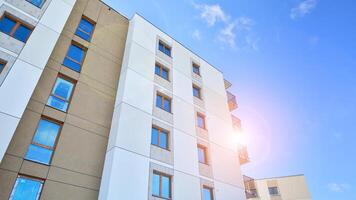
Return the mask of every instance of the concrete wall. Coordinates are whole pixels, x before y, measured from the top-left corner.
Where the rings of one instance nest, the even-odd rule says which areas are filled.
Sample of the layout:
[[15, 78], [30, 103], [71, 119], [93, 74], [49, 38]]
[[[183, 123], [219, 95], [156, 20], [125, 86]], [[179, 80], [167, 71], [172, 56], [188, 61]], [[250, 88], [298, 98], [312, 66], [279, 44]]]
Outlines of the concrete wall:
[[[40, 199], [63, 200], [97, 199], [113, 112], [115, 99], [128, 27], [128, 20], [98, 0], [79, 0], [75, 3], [69, 0], [51, 0], [45, 13], [15, 62], [0, 89], [1, 100], [0, 104], [1, 116], [0, 120], [2, 129], [1, 144], [1, 151], [7, 151], [0, 165], [0, 200], [8, 199], [18, 174], [40, 178], [45, 180]], [[57, 120], [63, 124], [54, 153], [51, 164], [49, 166], [23, 160], [32, 139], [41, 116]], [[46, 103], [56, 79], [59, 74], [69, 77], [77, 82], [73, 94], [68, 111], [62, 112], [47, 106]], [[63, 59], [72, 40], [79, 43], [88, 49], [80, 74], [62, 65]], [[90, 43], [74, 35], [82, 14], [96, 22], [94, 33]], [[10, 144], [7, 149], [5, 138]]]
[[[151, 199], [150, 180], [151, 173], [150, 168], [153, 164], [173, 170], [173, 200], [201, 200], [201, 180], [213, 182], [216, 200], [230, 200], [245, 199], [242, 177], [239, 164], [236, 144], [232, 143], [232, 129], [231, 116], [227, 104], [227, 100], [222, 73], [138, 15], [135, 15], [130, 21], [125, 52], [115, 105], [115, 109], [111, 128], [99, 198], [103, 200], [110, 199], [130, 199], [134, 200]], [[173, 140], [173, 163], [163, 161], [152, 155], [151, 140], [151, 127], [156, 120], [171, 128], [171, 133]], [[172, 98], [172, 114], [155, 107], [156, 91]], [[209, 165], [202, 168], [198, 164], [197, 147], [198, 141], [202, 141], [208, 145]], [[154, 66], [157, 61], [170, 69], [170, 82], [161, 79], [154, 74]], [[207, 120], [207, 130], [199, 130], [196, 126], [196, 111], [203, 113]], [[172, 59], [158, 50], [158, 40], [162, 40], [172, 47]], [[192, 97], [192, 82], [202, 87], [203, 101]], [[193, 75], [191, 65], [193, 60], [201, 65], [201, 78]], [[211, 177], [203, 172], [211, 170]]]

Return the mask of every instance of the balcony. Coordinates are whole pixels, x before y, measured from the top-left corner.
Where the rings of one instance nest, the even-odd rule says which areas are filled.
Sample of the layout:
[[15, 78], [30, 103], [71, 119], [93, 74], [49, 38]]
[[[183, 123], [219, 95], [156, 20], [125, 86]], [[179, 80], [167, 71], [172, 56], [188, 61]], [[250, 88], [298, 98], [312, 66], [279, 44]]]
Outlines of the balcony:
[[240, 130], [241, 128], [241, 120], [237, 117], [233, 115], [231, 115], [232, 119], [233, 127], [235, 130]]
[[255, 183], [254, 179], [250, 177], [243, 175], [244, 184], [245, 186], [245, 190], [246, 198], [249, 199], [254, 198], [258, 198], [258, 194]]
[[236, 100], [236, 96], [229, 92], [230, 91], [225, 91], [227, 92], [227, 98], [228, 102], [229, 110], [232, 111], [238, 108], [238, 105]]
[[250, 162], [250, 159], [248, 154], [247, 147], [245, 146], [241, 146], [239, 150], [239, 160], [241, 165], [245, 164]]

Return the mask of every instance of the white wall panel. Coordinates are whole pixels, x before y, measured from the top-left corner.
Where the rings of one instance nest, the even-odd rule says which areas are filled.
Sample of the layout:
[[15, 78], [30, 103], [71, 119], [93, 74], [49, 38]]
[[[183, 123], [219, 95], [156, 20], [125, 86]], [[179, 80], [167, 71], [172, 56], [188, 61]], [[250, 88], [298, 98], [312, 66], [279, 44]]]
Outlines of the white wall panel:
[[215, 181], [214, 183], [216, 196], [216, 200], [245, 200], [246, 198], [244, 189], [242, 188], [235, 187], [230, 185]]
[[173, 107], [174, 113], [173, 118], [174, 122], [174, 126], [180, 130], [184, 131], [185, 133], [190, 134], [195, 137], [195, 118], [194, 109], [192, 105], [186, 102], [179, 98], [175, 97], [174, 96], [174, 100]]
[[14, 132], [18, 123], [19, 123], [19, 119], [9, 115], [2, 113], [0, 113], [0, 124], [1, 130], [0, 149], [0, 164], [3, 157], [6, 152], [8, 145], [10, 142], [12, 138]]
[[199, 178], [176, 171], [174, 173], [174, 200], [201, 200], [200, 185], [200, 180]]
[[144, 77], [153, 82], [154, 74], [155, 58], [153, 53], [144, 48], [138, 44], [134, 42], [132, 42], [130, 46], [129, 52], [129, 56], [128, 67], [129, 68], [135, 71]]
[[173, 94], [181, 98], [185, 101], [191, 104], [193, 103], [192, 80], [189, 78], [185, 76], [180, 72], [175, 69], [173, 69]]

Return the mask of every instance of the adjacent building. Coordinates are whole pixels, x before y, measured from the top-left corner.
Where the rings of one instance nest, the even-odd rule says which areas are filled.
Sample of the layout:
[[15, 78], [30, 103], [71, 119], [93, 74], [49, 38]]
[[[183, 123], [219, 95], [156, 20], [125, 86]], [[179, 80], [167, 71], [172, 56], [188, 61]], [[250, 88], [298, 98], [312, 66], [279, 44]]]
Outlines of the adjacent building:
[[247, 199], [252, 200], [311, 200], [312, 198], [307, 185], [304, 175], [295, 175], [291, 176], [276, 177], [261, 179], [254, 179], [248, 176], [244, 176], [244, 180], [246, 189], [246, 195]]
[[113, 199], [148, 200], [170, 199], [179, 200], [246, 200], [243, 177], [239, 166], [249, 161], [246, 147], [240, 146], [234, 140], [240, 126], [240, 120], [231, 115], [230, 111], [237, 108], [236, 97], [225, 90], [232, 85], [223, 78], [223, 73], [136, 13], [130, 20], [99, 0], [0, 0], [0, 200], [36, 199], [65, 200]]

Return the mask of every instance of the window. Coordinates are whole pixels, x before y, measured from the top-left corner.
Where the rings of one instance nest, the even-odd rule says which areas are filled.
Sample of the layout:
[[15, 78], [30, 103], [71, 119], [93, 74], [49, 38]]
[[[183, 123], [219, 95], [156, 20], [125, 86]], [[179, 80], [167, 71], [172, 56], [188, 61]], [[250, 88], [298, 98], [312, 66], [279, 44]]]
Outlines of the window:
[[46, 0], [25, 0], [36, 6], [37, 7], [41, 8], [45, 1]]
[[1, 60], [0, 61], [0, 73], [1, 73], [6, 65], [6, 62]]
[[58, 77], [56, 81], [51, 94], [48, 100], [47, 105], [48, 105], [59, 110], [66, 112], [68, 108], [70, 99], [74, 88], [74, 83], [68, 80], [66, 80], [60, 77]]
[[161, 173], [155, 171], [153, 172], [152, 185], [152, 195], [158, 197], [169, 199], [171, 198], [171, 176], [165, 175]]
[[161, 41], [159, 41], [159, 50], [168, 56], [171, 57], [171, 47]]
[[0, 31], [14, 38], [23, 42], [26, 42], [30, 35], [32, 31], [28, 26], [19, 21], [14, 19], [14, 18], [4, 15], [0, 20]]
[[277, 187], [268, 187], [269, 193], [271, 196], [275, 196], [279, 195], [279, 191]]
[[152, 127], [151, 138], [151, 144], [168, 150], [168, 140], [169, 134], [168, 136], [168, 131], [166, 131], [160, 128], [156, 127]]
[[198, 158], [199, 162], [204, 164], [208, 164], [207, 153], [207, 149], [206, 147], [202, 145], [198, 145]]
[[93, 23], [84, 17], [83, 16], [79, 24], [75, 33], [78, 36], [87, 41], [90, 41], [94, 30], [94, 23]]
[[193, 84], [193, 96], [198, 98], [201, 99], [201, 88]]
[[43, 180], [25, 177], [23, 176], [19, 176], [16, 180], [15, 184], [11, 193], [9, 200], [24, 200], [22, 199], [31, 200], [38, 200], [42, 189], [43, 184]]
[[200, 66], [194, 63], [192, 65], [192, 69], [194, 73], [200, 76]]
[[158, 107], [168, 112], [171, 112], [171, 100], [170, 98], [158, 93], [157, 92], [156, 101], [156, 107]]
[[69, 68], [75, 71], [80, 72], [81, 68], [85, 55], [85, 50], [81, 47], [75, 44], [71, 44], [67, 52], [67, 54], [63, 62], [63, 65], [67, 66]]
[[25, 159], [45, 164], [49, 164], [51, 160], [55, 145], [57, 138], [59, 132], [61, 127], [59, 124], [43, 119], [41, 119], [39, 123], [35, 134], [26, 154]]
[[203, 114], [199, 113], [197, 113], [197, 125], [199, 128], [206, 129], [205, 116]]
[[203, 193], [202, 191], [203, 195], [203, 200], [214, 200], [213, 191], [213, 189], [209, 187], [205, 186], [203, 186]]
[[156, 63], [155, 66], [155, 74], [167, 80], [169, 80], [169, 70], [165, 67], [162, 65], [158, 63]]

